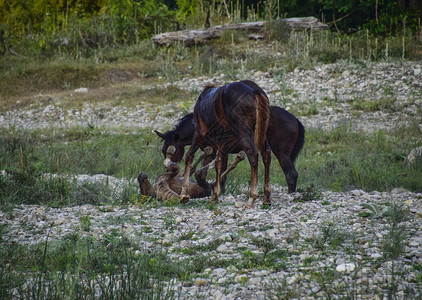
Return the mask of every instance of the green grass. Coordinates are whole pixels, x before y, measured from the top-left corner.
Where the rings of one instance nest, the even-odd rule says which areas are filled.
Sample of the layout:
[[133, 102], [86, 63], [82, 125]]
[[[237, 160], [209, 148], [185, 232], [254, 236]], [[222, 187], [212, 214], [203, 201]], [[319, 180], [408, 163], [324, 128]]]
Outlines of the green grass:
[[0, 299], [9, 299], [13, 297], [36, 299], [60, 299], [67, 298], [71, 299], [112, 298], [174, 299], [174, 292], [170, 287], [165, 285], [164, 282], [170, 282], [178, 277], [183, 266], [173, 261], [163, 252], [148, 253], [138, 249], [136, 243], [132, 242], [117, 232], [113, 232], [98, 241], [90, 238], [82, 238], [75, 234], [69, 235], [58, 241], [46, 241], [33, 246], [27, 246], [15, 244], [3, 244], [0, 250]]
[[[2, 205], [13, 203], [49, 203], [53, 205], [61, 205], [91, 203], [129, 203], [137, 193], [136, 177], [139, 172], [144, 171], [150, 174], [152, 182], [156, 175], [164, 171], [162, 165], [161, 142], [155, 135], [147, 130], [140, 130], [138, 134], [119, 134], [107, 132], [94, 127], [87, 126], [70, 129], [56, 129], [48, 131], [3, 130], [0, 137], [0, 169], [8, 171], [13, 176], [0, 176]], [[404, 159], [410, 150], [420, 145], [422, 134], [417, 131], [417, 127], [408, 127], [392, 132], [379, 132], [372, 134], [364, 134], [354, 132], [345, 124], [331, 131], [307, 130], [305, 146], [296, 163], [299, 175], [298, 188], [304, 192], [300, 201], [318, 200], [318, 190], [346, 191], [352, 189], [387, 191], [397, 187], [402, 187], [415, 192], [422, 191], [421, 181], [422, 169], [419, 162], [412, 165], [407, 164]], [[73, 180], [68, 181], [61, 177], [47, 179], [45, 173], [73, 175], [80, 174], [104, 174], [127, 179], [128, 183], [118, 195], [106, 185], [87, 183], [78, 188]], [[244, 192], [250, 175], [248, 162], [244, 161], [228, 176], [226, 193], [236, 194]], [[285, 186], [284, 174], [274, 156], [271, 167], [271, 183]], [[259, 178], [263, 178], [263, 165], [259, 169]], [[210, 178], [215, 174], [210, 171]]]

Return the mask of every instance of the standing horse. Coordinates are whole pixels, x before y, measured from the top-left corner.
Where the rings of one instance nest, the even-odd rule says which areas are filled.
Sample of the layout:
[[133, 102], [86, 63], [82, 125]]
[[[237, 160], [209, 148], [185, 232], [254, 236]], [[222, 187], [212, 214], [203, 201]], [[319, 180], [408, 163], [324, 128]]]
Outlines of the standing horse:
[[257, 177], [258, 173], [258, 154], [261, 153], [265, 168], [264, 203], [271, 203], [270, 194], [269, 172], [271, 156], [269, 145], [266, 140], [269, 117], [269, 101], [265, 94], [260, 92], [243, 82], [236, 82], [217, 88], [208, 87], [201, 93], [194, 107], [193, 118], [194, 131], [191, 145], [186, 155], [186, 162], [180, 202], [185, 202], [189, 200], [187, 193], [190, 169], [195, 152], [201, 145], [210, 144], [216, 151], [215, 167], [216, 171], [216, 182], [213, 189], [212, 201], [216, 202], [220, 193], [220, 182], [223, 165], [227, 160], [229, 153], [238, 153], [243, 150], [246, 154], [251, 167], [250, 192], [248, 206], [252, 207], [258, 195]]
[[[281, 167], [285, 175], [289, 193], [295, 192], [297, 183], [298, 174], [295, 168], [294, 163], [304, 144], [305, 132], [304, 128], [300, 121], [292, 114], [280, 107], [274, 106], [269, 106], [270, 118], [267, 131], [267, 139], [272, 151], [278, 160]], [[176, 147], [176, 152], [172, 159], [176, 162], [180, 162], [183, 158], [185, 146], [190, 145], [194, 131], [193, 120], [193, 114], [191, 113], [182, 118], [173, 130], [168, 131], [164, 134], [157, 131], [154, 132], [164, 141], [162, 149], [164, 156], [168, 147], [172, 145]], [[251, 81], [244, 82], [250, 85]], [[201, 148], [205, 148], [206, 145], [202, 145]], [[227, 163], [223, 167], [224, 170]]]

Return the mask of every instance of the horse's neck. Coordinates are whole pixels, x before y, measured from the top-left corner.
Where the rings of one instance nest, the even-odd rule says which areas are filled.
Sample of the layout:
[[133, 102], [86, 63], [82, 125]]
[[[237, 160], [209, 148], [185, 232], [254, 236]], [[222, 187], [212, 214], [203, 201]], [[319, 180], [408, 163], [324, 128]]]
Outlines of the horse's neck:
[[184, 146], [189, 145], [191, 144], [192, 138], [194, 131], [193, 125], [190, 125], [190, 127], [186, 125], [179, 133], [179, 142], [183, 144]]

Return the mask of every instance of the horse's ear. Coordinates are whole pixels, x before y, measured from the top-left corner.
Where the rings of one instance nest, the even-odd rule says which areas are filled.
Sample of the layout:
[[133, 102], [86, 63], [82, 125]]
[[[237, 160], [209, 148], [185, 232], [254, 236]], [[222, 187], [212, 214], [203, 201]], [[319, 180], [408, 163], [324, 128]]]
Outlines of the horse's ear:
[[163, 139], [164, 139], [164, 134], [156, 130], [153, 131], [158, 135], [156, 136], [158, 136]]

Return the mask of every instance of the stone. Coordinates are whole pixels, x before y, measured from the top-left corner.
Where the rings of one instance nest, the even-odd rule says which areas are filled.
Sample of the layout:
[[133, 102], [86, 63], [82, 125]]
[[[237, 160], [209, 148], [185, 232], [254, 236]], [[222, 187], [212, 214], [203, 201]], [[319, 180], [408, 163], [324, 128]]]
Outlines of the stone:
[[230, 250], [228, 246], [228, 243], [224, 244], [222, 244], [215, 250], [218, 252], [228, 252]]
[[73, 91], [76, 93], [88, 93], [88, 88], [79, 88]]
[[236, 283], [241, 283], [246, 282], [248, 278], [247, 275], [239, 275], [234, 278], [236, 279], [234, 279]]
[[383, 257], [382, 256], [382, 254], [377, 252], [378, 253], [374, 253], [370, 255], [371, 258], [376, 259]]
[[209, 284], [209, 282], [207, 280], [199, 278], [198, 277], [195, 281], [195, 286], [197, 287], [201, 287], [208, 286]]
[[353, 263], [344, 263], [346, 264], [341, 264], [336, 266], [336, 271], [342, 273], [349, 273], [354, 271], [355, 269], [355, 264]]
[[219, 277], [224, 276], [226, 275], [228, 271], [224, 268], [216, 268], [218, 269], [214, 269], [211, 273], [211, 274]]
[[199, 230], [204, 230], [205, 226], [209, 223], [209, 220], [205, 219], [203, 219], [199, 221]]
[[219, 290], [215, 290], [217, 291], [214, 291], [214, 294], [212, 298], [214, 300], [221, 300], [225, 299], [225, 298], [224, 294]]
[[245, 205], [245, 203], [241, 201], [236, 201], [235, 203], [235, 207], [238, 208], [243, 208]]
[[259, 277], [252, 277], [254, 278], [250, 278], [248, 282], [250, 284], [254, 285], [258, 285], [261, 281], [262, 279]]
[[413, 164], [419, 161], [422, 161], [422, 146], [412, 149], [406, 157], [405, 161], [409, 164]]
[[403, 188], [395, 188], [390, 192], [393, 194], [399, 194], [408, 193], [408, 190], [407, 190]]

